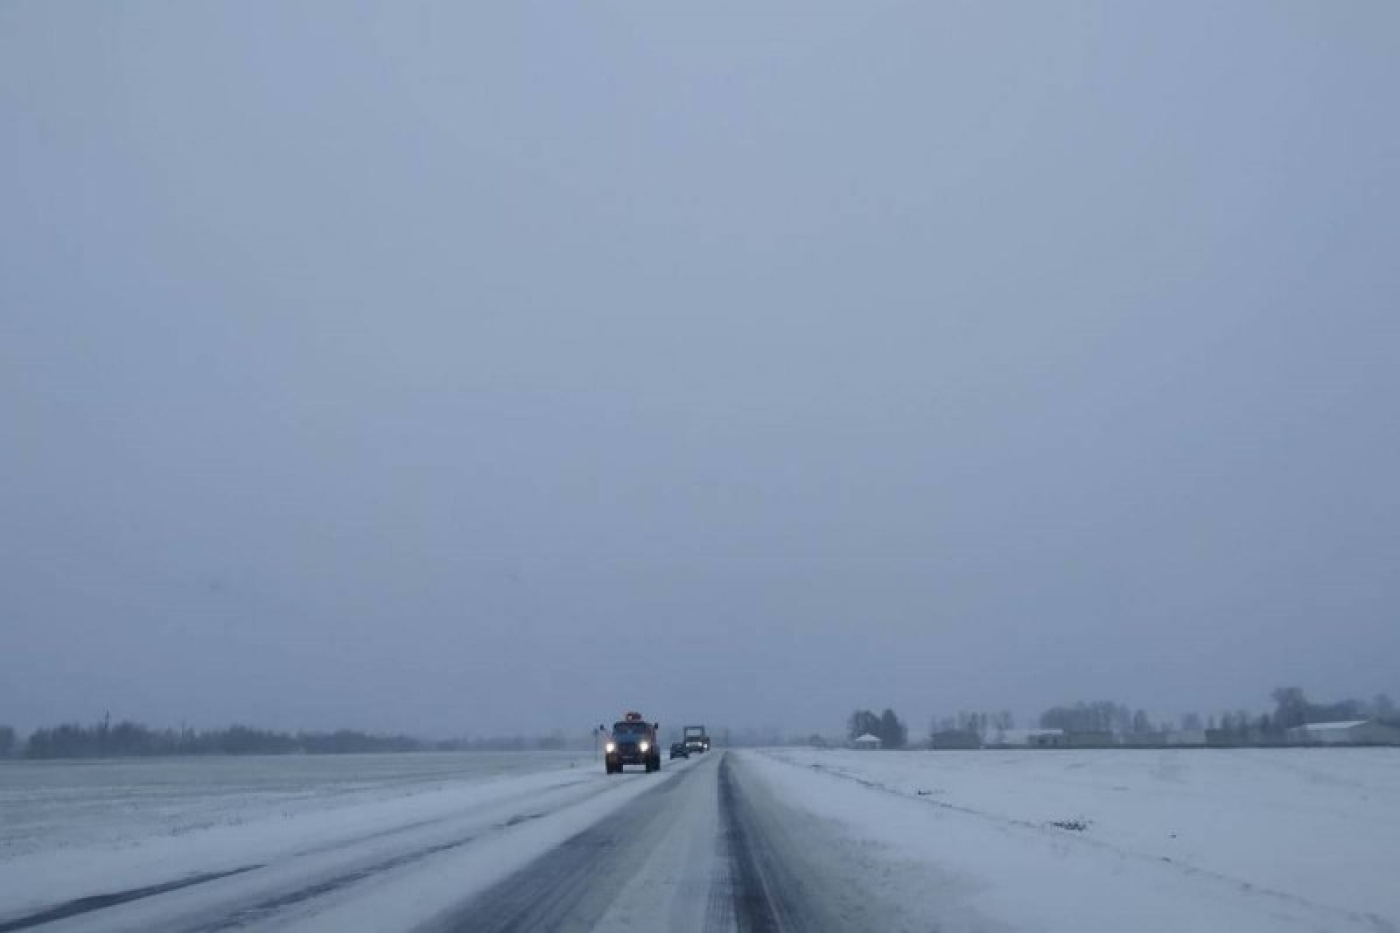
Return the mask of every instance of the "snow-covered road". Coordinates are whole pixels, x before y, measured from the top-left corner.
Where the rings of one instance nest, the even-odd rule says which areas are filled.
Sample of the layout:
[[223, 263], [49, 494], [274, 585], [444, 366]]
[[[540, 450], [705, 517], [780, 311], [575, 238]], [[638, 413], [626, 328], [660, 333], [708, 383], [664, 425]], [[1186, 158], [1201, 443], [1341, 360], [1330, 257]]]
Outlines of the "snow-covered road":
[[[94, 791], [100, 780], [78, 781], [87, 793], [67, 793], [35, 786], [8, 794], [6, 857], [0, 864], [0, 931], [37, 929], [66, 931], [379, 930], [471, 931], [548, 929], [637, 930], [815, 929], [830, 925], [807, 877], [795, 872], [802, 858], [774, 814], [787, 812], [750, 781], [738, 757], [719, 753], [668, 764], [659, 775], [637, 772], [611, 777], [585, 755], [566, 761], [521, 757], [505, 775], [467, 758], [455, 777], [432, 758], [420, 759], [391, 780], [286, 782], [250, 791], [244, 781], [204, 782], [205, 793], [171, 791], [169, 809], [158, 807], [150, 771], [111, 766], [131, 784]], [[63, 797], [72, 796], [74, 816], [66, 820], [55, 814]], [[340, 762], [348, 770], [382, 762]], [[283, 763], [267, 759], [261, 766], [276, 773]]]
[[610, 777], [587, 755], [442, 756], [6, 765], [0, 769], [0, 931], [422, 930], [426, 933], [503, 930], [718, 930], [1160, 931], [1400, 931], [1400, 898], [1391, 882], [1400, 832], [1400, 753], [1379, 749], [1336, 751], [1167, 751], [883, 753], [801, 750], [718, 752], [647, 773]]

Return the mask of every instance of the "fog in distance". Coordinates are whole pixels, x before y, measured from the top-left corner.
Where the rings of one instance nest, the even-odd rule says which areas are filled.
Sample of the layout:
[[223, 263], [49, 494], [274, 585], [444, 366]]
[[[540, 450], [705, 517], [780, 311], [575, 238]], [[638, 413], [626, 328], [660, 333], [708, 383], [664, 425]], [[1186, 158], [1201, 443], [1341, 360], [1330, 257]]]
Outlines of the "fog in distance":
[[1265, 706], [1273, 686], [1298, 683], [1321, 697], [1400, 693], [1400, 430], [1398, 6], [1383, 2], [1126, 5], [845, 2], [746, 4], [59, 3], [13, 0], [0, 11], [0, 719], [23, 728], [111, 715], [164, 725], [360, 728], [441, 736], [582, 729], [634, 707], [661, 721], [838, 732], [852, 708], [894, 706], [919, 736], [933, 714], [1109, 699], [1163, 714]]

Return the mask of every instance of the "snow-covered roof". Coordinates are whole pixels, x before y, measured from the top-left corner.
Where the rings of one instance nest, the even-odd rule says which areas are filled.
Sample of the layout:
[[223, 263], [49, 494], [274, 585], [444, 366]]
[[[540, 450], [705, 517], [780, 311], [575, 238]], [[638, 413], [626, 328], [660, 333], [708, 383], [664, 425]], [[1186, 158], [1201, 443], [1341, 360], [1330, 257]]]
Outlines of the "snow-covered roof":
[[854, 741], [859, 742], [881, 742], [880, 738], [870, 733], [866, 733], [856, 738]]
[[1297, 728], [1307, 731], [1315, 731], [1349, 729], [1355, 727], [1367, 724], [1368, 720], [1356, 720], [1352, 721], [1347, 721], [1305, 724]]

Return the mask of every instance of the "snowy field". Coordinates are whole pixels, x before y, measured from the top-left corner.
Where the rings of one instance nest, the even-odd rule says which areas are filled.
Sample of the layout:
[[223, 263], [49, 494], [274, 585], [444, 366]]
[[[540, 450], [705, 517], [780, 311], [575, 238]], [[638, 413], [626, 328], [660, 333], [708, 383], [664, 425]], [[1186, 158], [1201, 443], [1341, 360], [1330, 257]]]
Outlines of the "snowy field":
[[1149, 931], [1400, 930], [1400, 749], [1257, 749], [925, 752], [776, 750], [752, 756], [752, 765], [782, 800], [834, 822], [842, 851], [830, 859], [861, 863], [879, 896], [912, 900], [911, 911], [931, 918], [941, 930]]
[[162, 837], [186, 835], [221, 826], [236, 826], [427, 793], [457, 785], [487, 781], [504, 776], [563, 769], [589, 760], [587, 755], [567, 752], [406, 754], [214, 757], [90, 761], [0, 762], [0, 862], [43, 851], [109, 845], [128, 848]]
[[308, 877], [366, 865], [509, 821], [525, 807], [562, 807], [592, 796], [603, 782], [600, 763], [585, 753], [536, 752], [195, 758], [78, 762], [6, 762], [0, 765], [0, 922], [63, 902], [205, 874], [238, 873], [254, 863], [294, 866]]

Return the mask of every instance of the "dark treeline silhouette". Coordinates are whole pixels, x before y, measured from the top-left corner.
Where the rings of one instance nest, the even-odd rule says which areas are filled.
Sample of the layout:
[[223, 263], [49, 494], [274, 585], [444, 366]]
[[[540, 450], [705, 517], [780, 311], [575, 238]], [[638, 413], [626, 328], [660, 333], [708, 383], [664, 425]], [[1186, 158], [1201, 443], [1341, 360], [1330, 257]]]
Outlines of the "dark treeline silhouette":
[[1307, 698], [1303, 689], [1299, 687], [1280, 687], [1273, 691], [1272, 697], [1275, 703], [1272, 725], [1280, 730], [1311, 723], [1371, 719], [1400, 725], [1400, 716], [1393, 701], [1385, 694], [1378, 695], [1370, 702], [1352, 699], [1329, 703], [1314, 703]]
[[1070, 733], [1110, 733], [1120, 735], [1149, 735], [1173, 731], [1202, 732], [1220, 737], [1231, 735], [1259, 740], [1282, 741], [1290, 729], [1309, 724], [1369, 720], [1400, 727], [1400, 716], [1394, 703], [1386, 694], [1380, 694], [1370, 701], [1351, 699], [1329, 702], [1312, 702], [1300, 687], [1279, 687], [1272, 692], [1273, 711], [1252, 715], [1247, 710], [1232, 710], [1203, 718], [1196, 712], [1183, 714], [1178, 724], [1152, 722], [1143, 710], [1130, 713], [1126, 706], [1107, 701], [1081, 702], [1071, 706], [1052, 707], [1039, 717], [1039, 726], [1044, 729], [1058, 729]]
[[951, 734], [955, 733], [974, 734], [983, 739], [1003, 734], [1007, 731], [1015, 728], [1015, 718], [1011, 712], [1003, 710], [998, 712], [961, 711], [955, 716], [933, 717], [930, 726], [930, 734]]
[[1289, 730], [1306, 725], [1322, 723], [1372, 720], [1382, 724], [1400, 728], [1400, 713], [1388, 695], [1380, 694], [1370, 701], [1351, 699], [1329, 702], [1312, 702], [1301, 687], [1292, 686], [1276, 688], [1271, 695], [1275, 705], [1273, 711], [1254, 716], [1243, 710], [1224, 713], [1209, 717], [1206, 723], [1207, 738], [1218, 744], [1279, 744], [1288, 741]]
[[330, 754], [415, 751], [423, 749], [423, 743], [407, 736], [379, 736], [352, 730], [287, 733], [236, 725], [224, 729], [204, 730], [153, 729], [138, 723], [126, 721], [112, 725], [102, 722], [91, 725], [69, 724], [36, 730], [24, 744], [23, 755], [35, 759], [123, 757], [179, 755], [236, 755], [304, 753], [311, 754]]
[[35, 730], [24, 743], [18, 742], [13, 729], [0, 726], [0, 756], [19, 754], [32, 759], [55, 759], [195, 755], [343, 754], [436, 751], [517, 751], [566, 748], [562, 732], [539, 738], [515, 737], [472, 738], [427, 741], [404, 735], [378, 735], [347, 729], [324, 732], [282, 732], [237, 725], [219, 730], [155, 729], [128, 720], [113, 724], [104, 721], [89, 725], [69, 724]]
[[423, 743], [423, 750], [440, 751], [520, 751], [543, 750], [582, 750], [588, 748], [588, 742], [583, 740], [569, 741], [558, 731], [539, 737], [517, 736], [503, 736], [472, 738], [457, 738]]
[[881, 747], [888, 749], [903, 748], [907, 743], [907, 727], [892, 709], [886, 708], [880, 715], [868, 710], [858, 710], [852, 713], [848, 720], [848, 738], [852, 740], [866, 734], [874, 735], [881, 740]]

